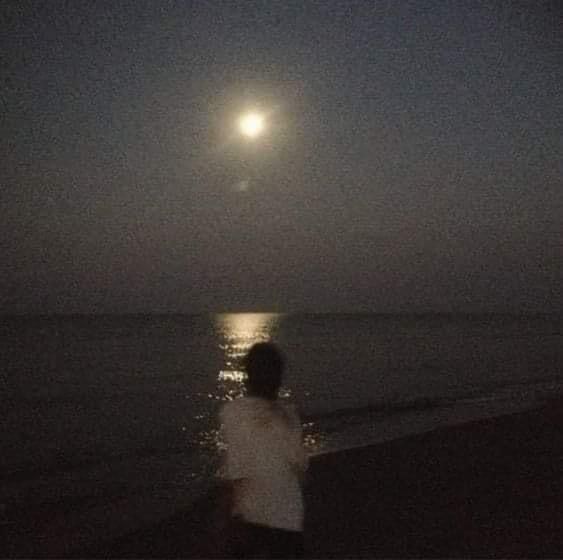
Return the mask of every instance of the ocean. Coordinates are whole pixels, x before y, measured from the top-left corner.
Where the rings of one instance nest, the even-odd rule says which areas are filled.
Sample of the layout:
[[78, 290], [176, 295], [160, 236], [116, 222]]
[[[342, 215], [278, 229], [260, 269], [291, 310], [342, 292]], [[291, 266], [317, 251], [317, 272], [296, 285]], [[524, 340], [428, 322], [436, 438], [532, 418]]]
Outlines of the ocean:
[[218, 465], [217, 410], [223, 402], [243, 394], [241, 358], [254, 342], [272, 339], [280, 345], [287, 359], [287, 370], [281, 397], [297, 405], [303, 418], [305, 443], [311, 455], [374, 443], [455, 423], [532, 407], [563, 393], [563, 317], [557, 316], [314, 314], [239, 313], [208, 315], [169, 315], [5, 317], [0, 321], [2, 432], [0, 456], [0, 535], [11, 539], [13, 550], [25, 550], [24, 526], [42, 527], [45, 550], [57, 551], [83, 547], [102, 538], [110, 538], [159, 519], [189, 505], [205, 489]]

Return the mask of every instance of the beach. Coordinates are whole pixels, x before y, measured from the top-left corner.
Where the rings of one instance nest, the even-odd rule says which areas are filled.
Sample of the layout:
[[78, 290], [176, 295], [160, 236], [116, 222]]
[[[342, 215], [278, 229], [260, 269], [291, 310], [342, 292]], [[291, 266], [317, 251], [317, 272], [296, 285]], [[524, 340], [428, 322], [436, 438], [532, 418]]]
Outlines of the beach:
[[308, 514], [306, 530], [309, 554], [318, 557], [563, 557], [563, 459], [562, 402], [554, 402], [541, 409], [445, 428], [363, 449], [353, 450], [325, 457], [312, 465], [307, 491]]
[[[303, 419], [304, 439], [313, 458], [306, 482], [308, 543], [313, 554], [388, 553], [405, 549], [403, 534], [408, 512], [428, 501], [426, 516], [439, 528], [444, 501], [462, 500], [459, 479], [475, 486], [474, 506], [486, 486], [473, 472], [462, 472], [456, 449], [472, 448], [473, 461], [490, 459], [501, 480], [509, 480], [512, 465], [503, 468], [502, 461], [515, 461], [537, 478], [556, 479], [537, 467], [534, 446], [544, 440], [548, 464], [558, 461], [556, 421], [541, 421], [542, 413], [552, 419], [554, 406], [523, 416], [513, 415], [491, 423], [467, 424], [477, 419], [527, 410], [563, 392], [560, 318], [538, 317], [431, 316], [230, 314], [208, 316], [138, 316], [13, 318], [1, 324], [6, 388], [2, 395], [4, 429], [0, 457], [0, 557], [30, 557], [97, 556], [105, 549], [107, 556], [210, 556], [210, 543], [218, 543], [210, 519], [216, 492], [208, 486], [218, 464], [216, 418], [222, 403], [241, 394], [241, 358], [253, 342], [274, 338], [290, 359], [281, 398], [298, 407]], [[488, 426], [490, 449], [484, 451], [472, 444], [478, 426]], [[321, 495], [330, 501], [331, 519], [324, 519], [326, 503], [318, 503]], [[535, 439], [527, 436], [537, 424], [543, 426]], [[518, 453], [505, 446], [516, 438]], [[491, 524], [500, 520], [477, 512]], [[416, 549], [420, 544], [412, 535], [408, 539]], [[352, 506], [357, 495], [362, 507]]]
[[[444, 428], [372, 446], [321, 456], [311, 461], [306, 484], [306, 543], [308, 557], [522, 557], [553, 558], [563, 555], [563, 401], [555, 400], [538, 409]], [[148, 526], [131, 534], [69, 555], [76, 557], [198, 557], [216, 555], [220, 543], [212, 521], [217, 492], [210, 492], [192, 507], [160, 523]]]

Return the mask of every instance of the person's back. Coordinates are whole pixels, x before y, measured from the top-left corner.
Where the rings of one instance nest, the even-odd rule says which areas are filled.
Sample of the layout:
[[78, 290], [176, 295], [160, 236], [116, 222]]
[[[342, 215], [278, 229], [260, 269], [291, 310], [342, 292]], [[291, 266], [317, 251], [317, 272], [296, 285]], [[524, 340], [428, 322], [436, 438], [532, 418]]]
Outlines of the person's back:
[[238, 521], [238, 539], [234, 544], [233, 554], [241, 556], [295, 556], [302, 552], [303, 506], [301, 487], [301, 478], [306, 467], [306, 457], [302, 445], [301, 425], [295, 408], [277, 402], [277, 395], [281, 381], [283, 362], [275, 346], [263, 343], [254, 346], [247, 356], [248, 396], [226, 403], [220, 413], [221, 429], [227, 449], [220, 476], [231, 482], [233, 494], [232, 517]]

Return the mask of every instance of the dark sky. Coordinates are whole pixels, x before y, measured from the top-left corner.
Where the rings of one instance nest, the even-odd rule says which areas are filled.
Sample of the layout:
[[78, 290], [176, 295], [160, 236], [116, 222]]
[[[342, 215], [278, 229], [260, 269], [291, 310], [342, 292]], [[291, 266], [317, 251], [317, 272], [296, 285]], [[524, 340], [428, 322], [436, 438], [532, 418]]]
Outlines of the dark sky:
[[[399, 311], [487, 311], [538, 312], [563, 310], [563, 37], [559, 2], [351, 1], [102, 1], [44, 2], [21, 0], [2, 6], [1, 60], [0, 271], [0, 312], [182, 312], [216, 310]], [[236, 118], [249, 107], [268, 114], [267, 134], [252, 143], [234, 133]]]

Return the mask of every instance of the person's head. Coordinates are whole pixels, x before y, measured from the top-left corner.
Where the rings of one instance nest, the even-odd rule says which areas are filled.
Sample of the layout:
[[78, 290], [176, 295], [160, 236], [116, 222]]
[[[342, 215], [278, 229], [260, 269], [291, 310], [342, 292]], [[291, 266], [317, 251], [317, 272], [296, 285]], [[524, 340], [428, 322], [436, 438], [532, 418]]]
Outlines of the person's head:
[[245, 358], [245, 366], [247, 374], [246, 386], [249, 395], [264, 398], [269, 400], [273, 400], [277, 399], [279, 390], [281, 385], [284, 366], [284, 360], [283, 356], [275, 344], [267, 342], [253, 344]]

